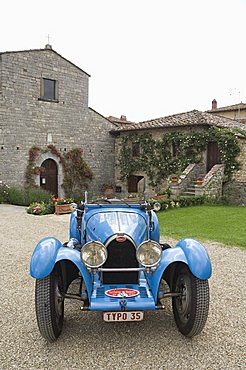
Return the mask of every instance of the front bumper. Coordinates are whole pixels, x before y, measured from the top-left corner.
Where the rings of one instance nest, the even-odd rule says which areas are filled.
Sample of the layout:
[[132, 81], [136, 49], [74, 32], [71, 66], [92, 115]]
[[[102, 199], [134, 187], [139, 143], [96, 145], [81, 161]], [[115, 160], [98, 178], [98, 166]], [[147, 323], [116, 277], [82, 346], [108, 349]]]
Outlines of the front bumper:
[[[143, 310], [156, 310], [156, 305], [153, 297], [145, 279], [144, 278], [139, 280], [139, 284], [135, 284], [113, 285], [108, 284], [103, 285], [95, 281], [92, 293], [90, 303], [89, 310], [96, 311], [120, 311], [124, 310], [128, 311]], [[139, 292], [138, 296], [121, 299], [123, 298], [115, 298], [107, 296], [105, 292], [110, 289], [114, 289], [116, 288], [125, 288], [138, 290]]]

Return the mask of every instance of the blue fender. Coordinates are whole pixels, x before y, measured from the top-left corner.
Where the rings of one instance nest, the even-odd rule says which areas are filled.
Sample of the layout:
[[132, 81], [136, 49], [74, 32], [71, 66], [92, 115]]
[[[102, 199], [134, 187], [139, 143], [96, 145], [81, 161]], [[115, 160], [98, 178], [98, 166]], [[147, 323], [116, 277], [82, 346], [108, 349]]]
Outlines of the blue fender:
[[39, 242], [36, 247], [33, 253], [31, 258], [30, 269], [30, 273], [32, 277], [37, 278], [43, 278], [49, 275], [53, 269], [55, 264], [58, 251], [62, 246], [62, 243], [58, 239], [51, 237], [46, 237]]
[[147, 279], [151, 288], [151, 290], [156, 302], [157, 298], [159, 286], [162, 276], [167, 267], [172, 263], [177, 262], [182, 262], [188, 265], [189, 268], [193, 275], [202, 280], [206, 280], [211, 277], [212, 272], [212, 268], [211, 264], [210, 259], [206, 250], [198, 241], [191, 239], [183, 239], [178, 242], [174, 248], [169, 248], [163, 251], [161, 260], [156, 270], [152, 274], [148, 274]]
[[51, 237], [46, 237], [39, 242], [36, 247], [32, 255], [30, 267], [30, 273], [33, 278], [43, 278], [49, 275], [52, 271], [56, 263], [63, 260], [69, 260], [75, 264], [78, 268], [84, 280], [88, 293], [89, 299], [92, 292], [92, 279], [90, 274], [85, 266], [82, 261], [80, 256], [80, 252], [74, 249], [66, 247], [63, 247], [62, 243], [58, 239]]
[[78, 268], [82, 276], [86, 286], [88, 294], [89, 299], [90, 299], [92, 291], [92, 279], [91, 275], [81, 259], [80, 252], [74, 249], [72, 249], [67, 247], [63, 247], [61, 248], [60, 248], [57, 255], [56, 262], [64, 260], [69, 260], [75, 264]]

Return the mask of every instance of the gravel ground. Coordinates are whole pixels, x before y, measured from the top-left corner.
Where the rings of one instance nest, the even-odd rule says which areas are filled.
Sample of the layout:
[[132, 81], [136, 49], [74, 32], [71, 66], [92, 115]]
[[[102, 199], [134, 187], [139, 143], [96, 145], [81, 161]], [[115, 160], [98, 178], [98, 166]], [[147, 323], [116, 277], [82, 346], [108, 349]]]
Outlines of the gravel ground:
[[32, 252], [39, 239], [45, 236], [54, 236], [65, 242], [68, 237], [68, 229], [69, 215], [32, 216], [25, 213], [25, 208], [7, 205], [0, 205], [1, 272], [0, 333], [0, 369], [102, 369], [241, 369], [245, 369], [246, 327], [245, 317], [246, 311], [246, 275], [245, 271], [246, 252], [238, 248], [229, 248], [213, 242], [204, 243], [211, 257], [213, 268], [213, 275], [210, 281], [211, 300], [208, 321], [202, 333], [192, 339], [186, 339], [177, 331], [169, 303], [165, 311], [147, 312], [143, 322], [135, 323], [103, 323], [100, 313], [80, 312], [80, 302], [66, 302], [64, 328], [61, 337], [54, 344], [49, 344], [40, 336], [36, 322], [34, 302], [34, 281], [29, 274], [29, 263]]

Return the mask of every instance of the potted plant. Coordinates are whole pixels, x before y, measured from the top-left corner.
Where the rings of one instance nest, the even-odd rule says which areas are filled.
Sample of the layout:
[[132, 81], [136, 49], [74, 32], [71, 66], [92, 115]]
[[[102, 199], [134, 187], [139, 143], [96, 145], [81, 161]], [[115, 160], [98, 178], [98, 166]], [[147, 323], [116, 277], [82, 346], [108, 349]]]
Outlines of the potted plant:
[[114, 185], [111, 183], [107, 183], [103, 184], [103, 185], [102, 189], [104, 193], [104, 197], [109, 198], [113, 196], [114, 192]]
[[129, 200], [133, 202], [136, 201], [140, 201], [141, 199], [141, 195], [137, 193], [132, 192], [128, 194], [127, 200]]
[[173, 175], [170, 177], [171, 183], [176, 184], [177, 184], [178, 180], [178, 177], [175, 175]]
[[71, 213], [72, 211], [72, 207], [71, 202], [72, 204], [73, 200], [72, 198], [53, 198], [53, 200], [55, 203], [55, 214], [59, 215], [62, 214]]
[[204, 179], [202, 177], [198, 177], [197, 181], [196, 179], [196, 184], [199, 185], [203, 185]]
[[166, 199], [170, 197], [171, 192], [169, 188], [165, 189], [162, 189], [159, 191], [157, 193], [154, 197], [155, 200], [159, 200]]

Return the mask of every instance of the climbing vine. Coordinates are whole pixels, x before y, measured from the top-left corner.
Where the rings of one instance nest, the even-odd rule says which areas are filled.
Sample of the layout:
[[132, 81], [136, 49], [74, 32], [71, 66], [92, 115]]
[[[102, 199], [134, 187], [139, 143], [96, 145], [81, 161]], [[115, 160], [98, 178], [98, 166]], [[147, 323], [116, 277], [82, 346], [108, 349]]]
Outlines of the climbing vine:
[[[228, 129], [212, 128], [202, 132], [180, 133], [177, 132], [164, 134], [160, 139], [155, 140], [150, 133], [146, 133], [138, 135], [137, 133], [131, 133], [127, 136], [121, 137], [120, 148], [120, 152], [118, 160], [118, 166], [120, 167], [121, 179], [124, 180], [131, 175], [139, 171], [144, 171], [148, 176], [151, 181], [151, 185], [155, 186], [159, 184], [161, 180], [166, 178], [173, 173], [180, 173], [191, 163], [199, 163], [202, 159], [202, 155], [209, 142], [217, 142], [219, 149], [222, 163], [225, 165], [225, 179], [229, 180], [234, 172], [240, 168], [240, 164], [237, 159], [240, 152], [240, 146], [234, 132]], [[138, 143], [140, 147], [140, 156], [133, 156], [132, 149], [132, 143]]]
[[37, 146], [33, 146], [29, 151], [29, 157], [28, 164], [26, 169], [25, 178], [26, 179], [25, 183], [26, 187], [36, 187], [35, 183], [34, 176], [43, 172], [45, 172], [45, 168], [41, 167], [35, 165], [37, 159], [40, 154], [49, 152], [59, 158], [59, 160], [63, 167], [64, 177], [63, 185], [66, 196], [75, 196], [79, 192], [81, 195], [81, 188], [86, 187], [86, 179], [92, 180], [93, 175], [92, 171], [89, 166], [83, 158], [83, 150], [80, 148], [75, 148], [67, 152], [63, 156], [54, 145], [48, 145], [45, 149]]
[[92, 171], [89, 166], [85, 161], [82, 156], [83, 152], [81, 148], [75, 148], [67, 152], [64, 156], [64, 161], [63, 165], [64, 169], [64, 176], [63, 187], [65, 192], [67, 196], [74, 196], [72, 197], [80, 196], [82, 191], [88, 187], [84, 180], [88, 179], [91, 180], [93, 176]]

